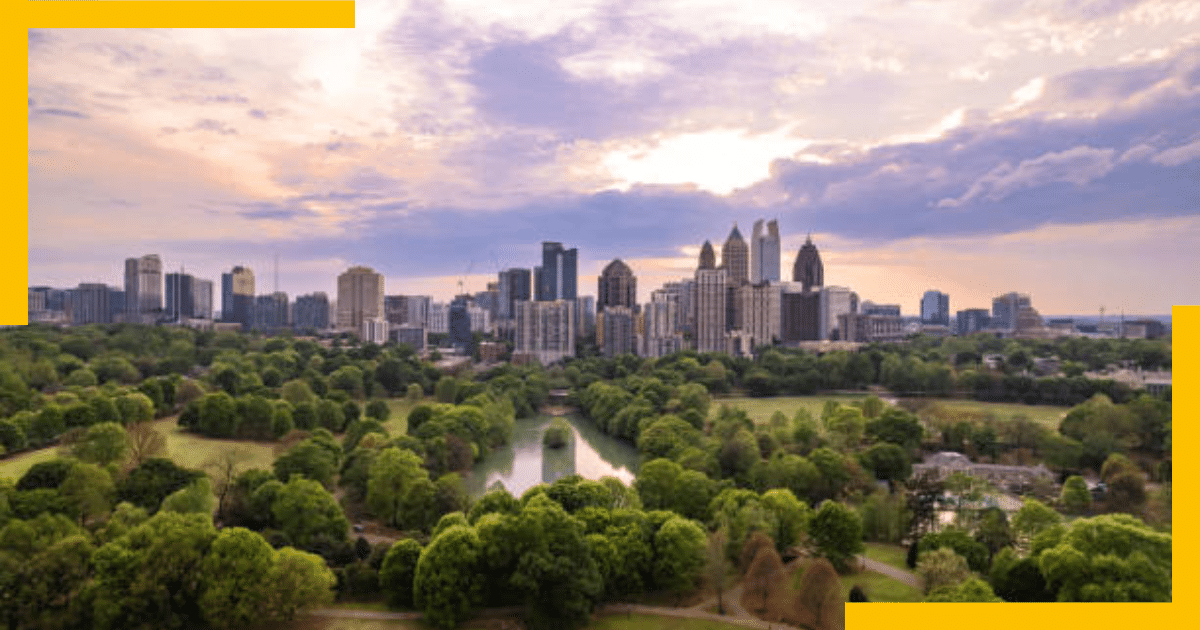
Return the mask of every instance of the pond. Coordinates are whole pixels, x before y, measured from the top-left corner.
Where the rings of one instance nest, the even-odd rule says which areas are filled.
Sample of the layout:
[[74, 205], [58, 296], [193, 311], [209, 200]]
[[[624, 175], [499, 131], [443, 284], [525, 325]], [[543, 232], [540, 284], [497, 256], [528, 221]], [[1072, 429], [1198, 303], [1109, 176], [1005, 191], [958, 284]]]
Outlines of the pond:
[[552, 420], [549, 415], [516, 420], [511, 442], [487, 454], [463, 479], [471, 497], [479, 497], [495, 484], [502, 484], [514, 497], [520, 497], [526, 490], [540, 483], [549, 483], [574, 473], [595, 481], [605, 476], [615, 477], [628, 485], [634, 481], [639, 462], [639, 456], [635, 447], [603, 433], [588, 421], [573, 415], [561, 416], [571, 425], [572, 437], [567, 446], [559, 449], [544, 448], [541, 436]]

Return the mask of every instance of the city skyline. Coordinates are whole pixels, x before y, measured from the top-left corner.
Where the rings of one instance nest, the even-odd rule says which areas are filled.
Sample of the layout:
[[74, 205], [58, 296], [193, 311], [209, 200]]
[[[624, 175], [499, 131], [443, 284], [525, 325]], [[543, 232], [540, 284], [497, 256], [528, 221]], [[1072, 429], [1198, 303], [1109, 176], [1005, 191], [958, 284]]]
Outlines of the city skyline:
[[293, 296], [319, 291], [335, 296], [337, 274], [354, 265], [368, 265], [388, 278], [388, 293], [451, 298], [461, 277], [468, 292], [480, 291], [504, 267], [535, 268], [543, 240], [578, 248], [578, 286], [594, 287], [602, 266], [619, 257], [638, 275], [639, 303], [664, 282], [692, 276], [701, 242], [723, 243], [735, 221], [745, 232], [757, 219], [778, 219], [783, 275], [809, 232], [821, 250], [829, 285], [852, 287], [865, 299], [915, 310], [916, 298], [933, 286], [951, 296], [953, 308], [987, 307], [994, 296], [1013, 291], [1031, 294], [1043, 314], [1169, 313], [1171, 304], [1200, 302], [1200, 288], [1188, 273], [1199, 264], [1200, 220], [1194, 202], [1200, 177], [1200, 38], [1194, 34], [1200, 7], [1184, 2], [1054, 3], [1037, 7], [888, 0], [817, 9], [784, 3], [641, 7], [616, 2], [482, 7], [466, 2], [400, 4], [360, 1], [356, 30], [31, 30], [29, 36], [29, 284], [67, 287], [94, 280], [121, 287], [122, 259], [160, 254], [163, 274], [180, 270], [214, 282], [238, 263], [253, 268], [265, 295], [275, 255], [280, 257], [279, 289]]

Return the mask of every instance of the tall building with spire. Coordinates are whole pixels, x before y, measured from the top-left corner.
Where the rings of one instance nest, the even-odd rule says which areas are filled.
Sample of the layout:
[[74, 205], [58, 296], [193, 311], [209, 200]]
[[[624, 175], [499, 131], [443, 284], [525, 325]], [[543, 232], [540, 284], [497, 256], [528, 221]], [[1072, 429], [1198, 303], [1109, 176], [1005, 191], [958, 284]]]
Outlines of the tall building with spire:
[[605, 267], [598, 278], [598, 291], [596, 303], [596, 309], [598, 313], [603, 311], [606, 307], [626, 307], [636, 311], [637, 306], [636, 297], [636, 278], [628, 265], [619, 259], [615, 259]]
[[702, 246], [698, 263], [698, 269], [716, 269], [716, 262], [714, 249], [710, 241], [706, 240]]
[[823, 267], [818, 250], [811, 240], [810, 234], [797, 254], [793, 269], [793, 281], [801, 283], [803, 292], [807, 292], [814, 289], [820, 289], [823, 285]]
[[732, 286], [739, 286], [749, 281], [749, 247], [740, 233], [735, 223], [722, 249], [721, 267], [726, 270], [728, 283]]
[[777, 221], [773, 220], [767, 222], [764, 231], [764, 221], [760, 219], [755, 222], [750, 243], [750, 282], [755, 285], [764, 282], [779, 282], [781, 278], [780, 273], [781, 266], [780, 239]]

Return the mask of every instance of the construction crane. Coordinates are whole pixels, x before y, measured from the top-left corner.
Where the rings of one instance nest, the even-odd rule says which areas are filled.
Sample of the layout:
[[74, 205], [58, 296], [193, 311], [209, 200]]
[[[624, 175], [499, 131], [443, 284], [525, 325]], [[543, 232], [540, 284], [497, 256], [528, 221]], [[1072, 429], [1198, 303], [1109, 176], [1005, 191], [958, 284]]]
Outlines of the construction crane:
[[476, 261], [471, 260], [467, 269], [464, 273], [460, 278], [458, 282], [458, 290], [457, 295], [464, 295], [464, 281], [466, 277], [470, 274], [474, 267]]

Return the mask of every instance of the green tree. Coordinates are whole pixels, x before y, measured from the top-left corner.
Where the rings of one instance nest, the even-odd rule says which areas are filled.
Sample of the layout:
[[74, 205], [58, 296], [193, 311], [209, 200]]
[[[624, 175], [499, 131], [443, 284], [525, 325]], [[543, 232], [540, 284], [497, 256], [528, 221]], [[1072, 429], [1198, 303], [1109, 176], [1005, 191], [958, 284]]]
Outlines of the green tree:
[[1084, 514], [1090, 509], [1092, 501], [1090, 492], [1085, 481], [1081, 476], [1075, 475], [1067, 478], [1063, 484], [1059, 499], [1060, 504], [1065, 511], [1071, 514]]
[[603, 592], [600, 574], [585, 539], [583, 524], [565, 511], [561, 506], [545, 495], [538, 495], [529, 500], [517, 515], [511, 516], [513, 537], [509, 543], [514, 557], [519, 559], [509, 581], [525, 602], [527, 622], [535, 628], [570, 628], [585, 625], [593, 605]]
[[76, 507], [81, 525], [85, 525], [90, 518], [107, 515], [112, 506], [116, 491], [111, 475], [104, 469], [94, 464], [81, 462], [72, 467], [59, 489], [59, 493]]
[[843, 504], [826, 499], [820, 506], [809, 523], [809, 535], [818, 553], [829, 560], [836, 569], [845, 570], [854, 556], [864, 550], [862, 539], [862, 521], [858, 513]]
[[1043, 546], [1035, 542], [1034, 555], [1038, 556], [1039, 567], [1051, 591], [1055, 592], [1059, 601], [1171, 601], [1171, 535], [1155, 531], [1136, 518], [1126, 514], [1109, 514], [1074, 521], [1056, 541], [1048, 538]]
[[220, 531], [199, 567], [197, 578], [201, 586], [198, 604], [206, 622], [213, 628], [244, 628], [263, 620], [263, 612], [270, 584], [267, 580], [275, 561], [275, 552], [259, 534], [240, 527], [233, 527]]
[[676, 517], [665, 522], [655, 535], [654, 542], [655, 553], [654, 574], [656, 584], [675, 594], [678, 600], [685, 594], [695, 589], [703, 571], [707, 544], [707, 539], [702, 528], [693, 521]]
[[926, 599], [927, 602], [1002, 602], [1001, 598], [997, 596], [988, 583], [976, 577], [971, 577], [959, 584], [943, 586], [931, 592]]
[[277, 551], [274, 563], [265, 581], [268, 589], [264, 610], [269, 618], [290, 621], [300, 610], [319, 607], [331, 603], [336, 578], [320, 556], [284, 546]]
[[366, 502], [369, 510], [389, 524], [404, 529], [422, 529], [430, 525], [434, 517], [433, 502], [436, 489], [430, 480], [427, 472], [421, 465], [421, 458], [411, 451], [392, 447], [380, 451], [370, 466]]
[[417, 564], [422, 550], [421, 546], [415, 539], [402, 539], [392, 544], [385, 557], [379, 575], [380, 582], [389, 606], [407, 608], [413, 606], [413, 582]]
[[932, 593], [945, 586], [953, 586], [961, 583], [972, 576], [966, 559], [954, 552], [953, 548], [941, 547], [922, 554], [917, 566], [917, 573], [922, 576], [925, 582], [926, 593]]
[[112, 464], [118, 464], [124, 461], [130, 449], [131, 445], [125, 428], [116, 422], [104, 422], [87, 427], [83, 435], [70, 447], [70, 454], [83, 461], [105, 466]]
[[291, 478], [279, 491], [270, 507], [275, 523], [300, 548], [310, 548], [319, 535], [338, 542], [346, 540], [349, 523], [336, 499], [318, 482], [297, 476]]
[[233, 436], [237, 427], [238, 419], [236, 401], [225, 391], [212, 394], [208, 394], [200, 399], [200, 413], [199, 424], [200, 432], [210, 437], [228, 438]]
[[201, 476], [186, 486], [177, 490], [164, 498], [159, 511], [202, 514], [211, 517], [216, 507], [215, 497], [212, 492], [211, 483], [207, 476]]
[[471, 527], [457, 526], [448, 529], [432, 540], [420, 555], [413, 580], [414, 584], [414, 604], [423, 611], [426, 621], [440, 628], [452, 628], [465, 619], [479, 602], [481, 582], [479, 568], [481, 544], [478, 534]]
[[911, 475], [912, 467], [907, 454], [903, 448], [895, 444], [886, 442], [873, 445], [858, 456], [863, 467], [872, 473], [876, 479], [884, 480], [893, 483], [908, 479]]
[[273, 466], [277, 478], [281, 481], [286, 482], [294, 475], [301, 475], [317, 482], [326, 487], [331, 487], [337, 470], [337, 456], [314, 439], [309, 439], [298, 443], [276, 459]]
[[127, 477], [119, 482], [117, 488], [117, 501], [128, 501], [151, 512], [156, 511], [167, 496], [188, 485], [194, 480], [204, 475], [200, 472], [181, 468], [169, 459], [159, 458], [150, 458], [132, 470]]

